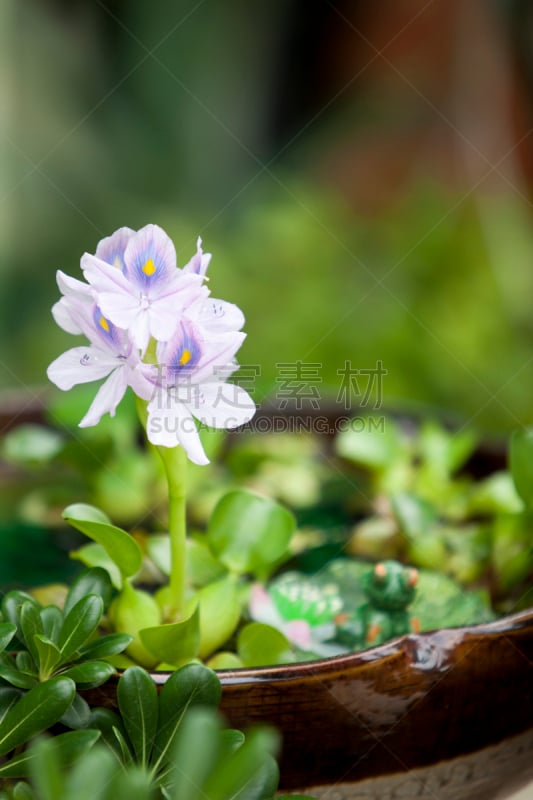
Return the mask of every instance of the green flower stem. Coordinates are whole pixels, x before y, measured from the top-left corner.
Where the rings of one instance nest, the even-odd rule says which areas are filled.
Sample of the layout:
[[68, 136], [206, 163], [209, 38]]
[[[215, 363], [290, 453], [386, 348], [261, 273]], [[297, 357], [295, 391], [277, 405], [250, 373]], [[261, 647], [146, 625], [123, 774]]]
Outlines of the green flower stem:
[[[169, 621], [177, 621], [183, 616], [185, 608], [186, 568], [186, 484], [187, 456], [184, 449], [180, 446], [169, 448], [157, 445], [157, 450], [164, 466], [168, 489], [169, 505], [169, 527], [171, 558], [170, 576], [168, 591]], [[146, 428], [147, 411], [146, 402], [136, 397], [137, 411], [144, 428]]]
[[171, 611], [171, 616], [177, 620], [181, 618], [184, 612], [185, 604], [186, 570], [186, 479], [187, 457], [184, 449], [179, 445], [173, 448], [156, 447], [164, 466], [167, 480], [169, 496], [169, 526], [171, 557], [171, 563], [168, 600]]

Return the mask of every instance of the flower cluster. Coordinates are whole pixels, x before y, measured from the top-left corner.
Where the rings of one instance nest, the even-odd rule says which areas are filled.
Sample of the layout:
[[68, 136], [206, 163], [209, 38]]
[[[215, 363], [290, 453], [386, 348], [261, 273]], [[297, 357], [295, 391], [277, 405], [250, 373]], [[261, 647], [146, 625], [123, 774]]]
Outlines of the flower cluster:
[[48, 368], [48, 378], [62, 390], [69, 390], [75, 385], [105, 378], [80, 426], [96, 425], [105, 413], [113, 415], [128, 386], [147, 404], [147, 437], [153, 444], [168, 447], [181, 445], [194, 463], [208, 464], [194, 418], [211, 427], [230, 429], [249, 422], [255, 411], [254, 402], [242, 388], [225, 380], [239, 367], [234, 358], [246, 335], [240, 331], [244, 323], [242, 312], [234, 305], [211, 297], [204, 282], [211, 255], [203, 253], [199, 238], [196, 255], [182, 268], [177, 268], [175, 247], [161, 227], [150, 224], [136, 232], [124, 227], [100, 242], [94, 255], [85, 253], [80, 261], [86, 283], [57, 272], [57, 280], [62, 296], [52, 309], [56, 323], [69, 333], [85, 335], [90, 344], [72, 348], [57, 358]]

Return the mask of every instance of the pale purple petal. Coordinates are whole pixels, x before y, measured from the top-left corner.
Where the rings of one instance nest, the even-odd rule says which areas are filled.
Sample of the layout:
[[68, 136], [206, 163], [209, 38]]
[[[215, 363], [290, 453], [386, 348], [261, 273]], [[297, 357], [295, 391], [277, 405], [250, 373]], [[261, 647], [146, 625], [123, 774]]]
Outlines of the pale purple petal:
[[133, 324], [140, 310], [138, 299], [130, 293], [109, 292], [105, 291], [98, 295], [99, 304], [103, 314], [113, 322], [118, 327], [124, 329], [130, 328]]
[[47, 377], [62, 390], [69, 390], [75, 385], [95, 381], [107, 376], [120, 362], [104, 351], [91, 346], [73, 348], [65, 352], [51, 363], [47, 370]]
[[168, 236], [159, 226], [151, 224], [142, 228], [129, 240], [124, 255], [125, 273], [138, 288], [150, 295], [154, 288], [165, 282], [172, 274], [176, 267], [176, 253], [172, 241]]
[[79, 424], [79, 427], [87, 427], [97, 425], [103, 415], [108, 412], [113, 417], [114, 416], [118, 405], [125, 393], [127, 386], [125, 371], [123, 366], [119, 366], [112, 373], [99, 389], [87, 413]]
[[99, 242], [95, 253], [96, 257], [109, 264], [121, 270], [124, 270], [124, 253], [129, 240], [135, 235], [135, 231], [127, 227], [121, 227], [110, 236], [103, 239]]
[[63, 295], [74, 295], [90, 297], [92, 296], [91, 288], [88, 284], [84, 282], [67, 275], [60, 270], [56, 271], [56, 279], [58, 287]]
[[193, 418], [184, 405], [169, 396], [166, 402], [159, 397], [151, 401], [148, 406], [148, 416], [146, 430], [149, 441], [154, 445], [168, 447], [174, 447], [178, 444], [184, 448], [189, 459], [200, 466], [209, 463], [203, 447]]
[[232, 363], [235, 355], [246, 337], [245, 333], [239, 332], [228, 332], [214, 335], [204, 342], [203, 356], [194, 375], [194, 383], [202, 383], [211, 380], [220, 376], [221, 372], [226, 369], [228, 365]]
[[194, 273], [203, 276], [205, 276], [208, 267], [212, 257], [211, 253], [204, 254], [201, 246], [202, 242], [201, 237], [198, 237], [197, 242], [197, 252], [183, 268], [183, 272]]
[[220, 429], [233, 429], [249, 422], [254, 415], [256, 410], [255, 403], [247, 392], [236, 384], [214, 382], [216, 383], [203, 383], [199, 388], [199, 393], [186, 404], [190, 412], [198, 419], [207, 426]]
[[244, 326], [245, 320], [243, 313], [238, 306], [215, 298], [209, 298], [202, 307], [198, 316], [198, 322], [212, 332], [238, 331]]
[[52, 308], [52, 314], [55, 321], [60, 328], [71, 334], [80, 335], [82, 332], [80, 325], [72, 315], [71, 310], [71, 305], [68, 298], [62, 297]]
[[127, 382], [137, 396], [147, 401], [151, 400], [154, 394], [155, 386], [155, 374], [158, 368], [154, 365], [148, 365], [140, 362], [134, 366], [126, 365], [127, 375]]
[[81, 257], [81, 267], [86, 278], [91, 287], [99, 294], [103, 292], [119, 293], [120, 294], [127, 293], [138, 295], [138, 290], [133, 287], [125, 275], [119, 270], [93, 255], [86, 253]]

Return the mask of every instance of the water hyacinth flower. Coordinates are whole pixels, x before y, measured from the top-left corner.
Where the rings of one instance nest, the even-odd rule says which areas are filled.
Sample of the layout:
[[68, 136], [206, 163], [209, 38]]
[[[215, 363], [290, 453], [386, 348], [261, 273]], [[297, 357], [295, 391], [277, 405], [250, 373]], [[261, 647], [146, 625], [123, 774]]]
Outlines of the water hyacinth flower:
[[156, 225], [148, 225], [136, 232], [128, 228], [121, 228], [98, 244], [94, 255], [85, 253], [80, 262], [87, 283], [58, 272], [57, 280], [62, 296], [52, 309], [57, 324], [69, 333], [85, 335], [89, 343], [64, 352], [47, 369], [48, 378], [64, 391], [78, 384], [106, 378], [80, 426], [96, 425], [105, 412], [113, 415], [127, 388], [131, 387], [137, 396], [148, 403], [147, 436], [152, 443], [166, 447], [182, 446], [195, 463], [208, 463], [193, 419], [217, 428], [233, 428], [250, 420], [256, 408], [249, 394], [226, 379], [239, 367], [234, 358], [246, 335], [240, 331], [245, 321], [238, 306], [211, 297], [203, 280], [212, 255], [203, 253], [199, 238], [196, 253], [182, 269], [177, 267], [174, 245], [165, 232]]
[[193, 417], [209, 427], [231, 429], [249, 422], [255, 411], [255, 404], [246, 391], [237, 385], [227, 383], [226, 379], [234, 372], [237, 366], [234, 357], [244, 338], [244, 334], [237, 331], [209, 332], [209, 328], [186, 319], [180, 323], [174, 336], [167, 342], [158, 346], [158, 361], [165, 366], [155, 378], [156, 389], [148, 406], [147, 435], [152, 443], [169, 447], [181, 444], [196, 464], [208, 463]]

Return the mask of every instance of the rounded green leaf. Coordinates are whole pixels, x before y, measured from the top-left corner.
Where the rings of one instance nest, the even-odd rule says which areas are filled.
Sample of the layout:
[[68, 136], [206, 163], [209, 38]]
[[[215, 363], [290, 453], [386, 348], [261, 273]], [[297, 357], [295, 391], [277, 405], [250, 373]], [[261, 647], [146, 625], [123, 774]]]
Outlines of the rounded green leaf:
[[68, 613], [59, 634], [57, 644], [60, 649], [63, 663], [73, 656], [87, 641], [94, 633], [98, 627], [103, 613], [103, 601], [100, 595], [87, 595], [79, 600]]
[[49, 728], [57, 722], [65, 712], [72, 702], [75, 694], [75, 684], [69, 678], [60, 677], [38, 684], [28, 691], [7, 713], [0, 724], [0, 755], [4, 755], [19, 745], [24, 743], [39, 733]]
[[161, 617], [159, 606], [152, 595], [140, 590], [134, 589], [129, 582], [125, 581], [122, 591], [118, 597], [112, 602], [109, 613], [115, 632], [126, 633], [133, 637], [133, 641], [128, 646], [126, 652], [141, 665], [148, 668], [154, 667], [159, 661], [142, 643], [139, 633], [141, 629], [159, 625]]
[[139, 631], [141, 642], [158, 661], [176, 665], [186, 659], [191, 659], [197, 656], [200, 642], [200, 632], [199, 609], [195, 606], [194, 611], [185, 619], [175, 623], [159, 625], [143, 629]]
[[94, 640], [80, 649], [79, 653], [81, 658], [88, 659], [99, 659], [108, 657], [122, 653], [131, 642], [133, 637], [128, 634], [122, 633], [114, 633], [99, 637]]
[[38, 664], [40, 680], [45, 680], [51, 675], [54, 669], [61, 659], [61, 653], [56, 644], [43, 635], [36, 634], [34, 638], [34, 646], [37, 653], [36, 663]]
[[67, 615], [78, 602], [84, 597], [90, 594], [101, 596], [105, 608], [110, 604], [113, 592], [113, 587], [109, 575], [106, 570], [100, 567], [94, 567], [85, 570], [76, 577], [71, 584], [64, 605], [64, 614]]
[[61, 672], [61, 676], [69, 678], [75, 682], [78, 688], [84, 690], [98, 687], [107, 681], [111, 676], [115, 674], [115, 669], [112, 665], [105, 661], [98, 661], [88, 661], [74, 666]]
[[241, 604], [239, 592], [235, 580], [231, 575], [204, 586], [198, 593], [200, 636], [199, 654], [200, 658], [204, 659], [220, 647], [231, 637], [238, 625], [241, 615]]
[[209, 522], [207, 535], [209, 544], [213, 552], [228, 569], [240, 574], [246, 573], [265, 574], [286, 554], [289, 543], [296, 526], [294, 517], [287, 509], [270, 499], [248, 491], [234, 491], [224, 496], [216, 506]]
[[240, 632], [237, 644], [237, 652], [245, 666], [249, 667], [275, 665], [294, 661], [294, 656], [291, 650], [289, 641], [280, 631], [266, 624], [255, 622], [247, 625]]
[[159, 713], [157, 689], [154, 682], [148, 673], [140, 667], [131, 667], [125, 671], [120, 679], [117, 690], [118, 703], [125, 729], [132, 744], [138, 761], [143, 765], [147, 765], [149, 761], [157, 728]]
[[125, 531], [111, 524], [106, 515], [98, 509], [87, 504], [80, 503], [71, 505], [64, 510], [63, 517], [70, 524], [96, 542], [103, 546], [109, 556], [120, 570], [123, 576], [128, 577], [139, 571], [142, 563], [142, 553], [136, 541]]

